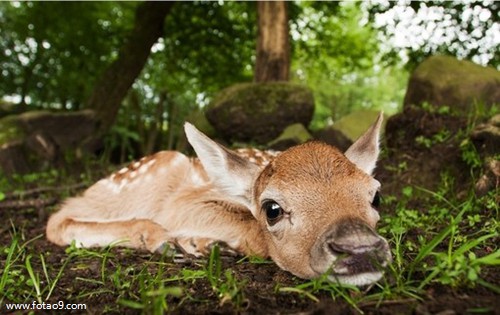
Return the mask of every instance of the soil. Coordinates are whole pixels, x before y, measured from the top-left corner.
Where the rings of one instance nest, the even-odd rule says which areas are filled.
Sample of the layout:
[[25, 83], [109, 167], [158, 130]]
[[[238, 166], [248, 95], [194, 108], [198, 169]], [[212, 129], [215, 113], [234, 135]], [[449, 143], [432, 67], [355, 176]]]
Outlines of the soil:
[[[347, 304], [344, 299], [332, 297], [330, 293], [321, 291], [315, 295], [319, 302], [297, 293], [277, 291], [277, 282], [282, 287], [298, 285], [305, 282], [282, 270], [273, 263], [252, 263], [237, 257], [222, 257], [223, 269], [230, 268], [240, 283], [244, 280], [243, 299], [237, 307], [231, 302], [222, 303], [206, 279], [171, 284], [185, 288], [184, 295], [180, 297], [167, 296], [168, 311], [174, 314], [358, 314], [356, 310]], [[366, 314], [500, 314], [500, 296], [480, 286], [473, 288], [453, 288], [437, 285], [430, 285], [422, 299], [405, 298], [361, 303], [358, 307]], [[61, 300], [67, 303], [86, 303], [88, 309], [82, 313], [99, 314], [105, 312], [127, 314], [137, 314], [140, 310], [117, 305], [117, 294], [110, 286], [110, 292], [102, 291], [102, 285], [97, 283], [101, 278], [103, 260], [98, 257], [89, 257], [68, 263], [49, 301], [51, 304]], [[54, 210], [54, 206], [41, 203], [28, 208], [20, 207], [2, 208], [3, 225], [0, 229], [0, 244], [10, 244], [12, 240], [11, 236], [12, 226], [16, 227], [17, 231], [23, 231], [23, 241], [28, 240], [44, 234], [47, 217]], [[130, 266], [138, 269], [148, 266], [153, 274], [159, 267], [151, 263], [165, 259], [160, 255], [126, 249], [112, 248], [110, 254], [114, 258], [104, 261], [104, 267], [112, 272], [117, 269], [116, 260], [123, 267]], [[57, 271], [68, 257], [65, 249], [49, 243], [43, 236], [28, 245], [34, 258], [39, 253], [44, 255], [47, 265]], [[166, 265], [166, 276], [178, 274], [183, 268], [204, 269], [206, 261], [185, 261]], [[481, 275], [483, 279], [496, 285], [500, 285], [500, 274], [498, 267], [482, 270]], [[58, 201], [64, 198], [56, 191], [51, 193], [35, 194], [29, 198]], [[388, 181], [395, 173], [384, 168], [379, 166], [378, 176]], [[421, 149], [407, 147], [405, 153], [409, 157], [422, 154]], [[101, 288], [101, 292], [81, 298], [76, 297], [83, 292], [90, 292]], [[34, 270], [42, 270], [40, 260], [33, 259]], [[95, 279], [96, 283], [77, 279]], [[83, 312], [74, 310], [75, 315]], [[440, 150], [447, 149], [444, 144]], [[447, 152], [443, 152], [442, 156], [447, 156]], [[0, 313], [6, 310], [0, 308]], [[429, 157], [433, 154], [430, 150]]]
[[[305, 282], [278, 268], [274, 263], [257, 264], [246, 261], [238, 262], [241, 258], [223, 256], [222, 261], [223, 267], [232, 269], [237, 279], [245, 281], [242, 304], [237, 309], [230, 301], [222, 304], [207, 281], [203, 279], [190, 283], [178, 283], [179, 286], [188, 287], [189, 299], [168, 297], [169, 312], [175, 314], [358, 314], [358, 312], [341, 299], [335, 299], [327, 292], [315, 294], [319, 303], [298, 294], [288, 292], [282, 293], [276, 291], [277, 282], [283, 287], [292, 286]], [[449, 287], [430, 286], [423, 301], [407, 298], [383, 301], [378, 305], [376, 301], [363, 303], [358, 307], [366, 314], [434, 314], [500, 314], [500, 296], [479, 286], [473, 289], [460, 289], [454, 290]], [[82, 313], [99, 314], [111, 308], [111, 313], [136, 314], [139, 310], [117, 306], [117, 294], [112, 292], [104, 292], [83, 298], [75, 297], [81, 292], [90, 292], [103, 287], [100, 285], [74, 279], [90, 279], [101, 280], [102, 258], [90, 257], [83, 260], [78, 258], [78, 263], [69, 262], [48, 303], [56, 303], [61, 300], [67, 303], [85, 303], [88, 309]], [[15, 211], [4, 212], [4, 217], [9, 218], [14, 226], [23, 228], [25, 241], [34, 238], [44, 233], [44, 225], [46, 221], [46, 214], [43, 210], [38, 215], [32, 210]], [[106, 266], [107, 270], [115, 270], [114, 261], [119, 261], [121, 266], [143, 266], [152, 261], [161, 261], [162, 257], [158, 254], [114, 248], [110, 254], [115, 258], [109, 260]], [[46, 260], [46, 264], [58, 271], [68, 256], [65, 249], [51, 244], [43, 236], [30, 244], [30, 252], [35, 256], [39, 253], [44, 253]], [[168, 264], [166, 275], [176, 275], [182, 268], [202, 269], [206, 262], [202, 261], [188, 261], [184, 262]], [[492, 269], [482, 273], [482, 277], [491, 283], [500, 283], [499, 271]], [[0, 236], [0, 242], [7, 245], [12, 241], [7, 223]], [[43, 269], [37, 260], [33, 260], [33, 269], [38, 270]], [[83, 312], [74, 310], [75, 315]]]

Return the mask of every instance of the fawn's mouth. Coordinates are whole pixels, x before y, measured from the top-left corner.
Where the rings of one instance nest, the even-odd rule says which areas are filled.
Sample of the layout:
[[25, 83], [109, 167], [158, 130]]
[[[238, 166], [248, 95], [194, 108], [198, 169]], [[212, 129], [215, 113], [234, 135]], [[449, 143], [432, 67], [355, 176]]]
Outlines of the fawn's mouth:
[[332, 267], [332, 271], [328, 277], [332, 281], [359, 286], [369, 285], [381, 279], [383, 275], [383, 269], [387, 266], [390, 261], [390, 256], [386, 256], [383, 254], [364, 253], [352, 255], [337, 258]]
[[375, 272], [367, 272], [356, 274], [350, 274], [352, 275], [344, 274], [339, 274], [333, 273], [327, 277], [331, 282], [338, 282], [342, 284], [352, 285], [360, 287], [369, 285], [374, 283], [378, 281], [383, 277], [383, 273], [379, 271]]
[[388, 242], [382, 237], [377, 234], [373, 229], [362, 222], [352, 221], [344, 221], [328, 228], [323, 234], [315, 243], [311, 249], [311, 269], [319, 274], [327, 274], [330, 281], [359, 286], [363, 286], [371, 284], [381, 279], [385, 268], [392, 261], [392, 257]]

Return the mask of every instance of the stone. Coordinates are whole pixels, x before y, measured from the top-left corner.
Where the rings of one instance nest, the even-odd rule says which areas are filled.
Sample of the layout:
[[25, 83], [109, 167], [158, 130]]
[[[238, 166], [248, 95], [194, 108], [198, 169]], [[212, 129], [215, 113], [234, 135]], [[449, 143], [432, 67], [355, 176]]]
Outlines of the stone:
[[[203, 110], [197, 109], [189, 113], [185, 119], [186, 122], [193, 124], [196, 128], [202, 132], [211, 139], [212, 139], [221, 144], [225, 145], [227, 144], [220, 140], [217, 133], [213, 127], [208, 121]], [[188, 141], [183, 129], [181, 129], [177, 135], [177, 139], [174, 150], [188, 153], [194, 156], [194, 151]]]
[[[340, 118], [340, 119], [334, 122], [333, 128], [339, 131], [349, 139], [353, 141], [357, 140], [376, 120], [380, 112], [375, 110], [358, 110]], [[385, 116], [383, 123], [382, 129], [383, 131], [386, 121]]]
[[473, 63], [469, 61], [459, 60], [453, 57], [447, 56], [432, 56], [424, 61], [415, 69], [410, 78], [407, 91], [404, 100], [404, 108], [412, 105], [419, 106], [426, 103], [435, 108], [442, 106], [449, 106], [453, 112], [463, 114], [467, 114], [474, 110], [474, 106], [484, 106], [487, 110], [494, 104], [500, 104], [500, 71], [490, 67], [484, 67]]
[[[500, 161], [492, 158], [488, 158], [483, 168], [483, 173], [475, 185], [475, 192], [477, 196], [482, 196], [486, 195], [490, 191], [498, 191], [500, 183]], [[500, 196], [497, 194], [497, 203], [500, 203]]]
[[301, 124], [297, 123], [286, 127], [284, 131], [275, 139], [268, 144], [268, 147], [275, 150], [282, 151], [292, 146], [300, 144], [312, 139], [313, 137], [305, 127]]
[[92, 145], [91, 141], [97, 130], [97, 121], [94, 117], [93, 111], [85, 110], [84, 111], [72, 112], [31, 111], [16, 115], [10, 115], [0, 119], [0, 171], [7, 175], [17, 173], [26, 173], [38, 170], [49, 165], [53, 165], [60, 160], [62, 154], [69, 149], [83, 149], [87, 151], [92, 151]]
[[236, 84], [221, 91], [208, 106], [206, 112], [206, 117], [223, 139], [230, 142], [254, 142], [260, 144], [265, 144], [279, 136], [287, 126], [297, 123], [308, 126], [312, 119], [314, 108], [314, 101], [312, 93], [307, 87], [287, 82], [271, 82], [267, 83], [250, 83]]
[[485, 155], [494, 155], [500, 153], [500, 114], [495, 115], [485, 123], [479, 125], [475, 127], [471, 134], [471, 139], [479, 152], [481, 152]]
[[[483, 169], [482, 174], [478, 181], [476, 182], [475, 189], [477, 195], [482, 196], [493, 190], [498, 190], [500, 182], [500, 161], [498, 157], [500, 150], [500, 113], [490, 118], [487, 122], [477, 125], [471, 133], [470, 138], [480, 156], [484, 162], [482, 168]], [[500, 201], [500, 196], [498, 196], [498, 200]]]
[[330, 126], [324, 129], [318, 131], [314, 133], [314, 138], [320, 141], [322, 141], [339, 149], [340, 151], [345, 152], [354, 142], [340, 131]]
[[92, 110], [83, 110], [76, 112], [60, 112], [38, 111], [32, 111], [16, 116], [19, 125], [26, 134], [30, 134], [42, 131], [53, 139], [61, 147], [68, 147], [80, 144], [83, 139], [91, 137], [96, 131], [97, 123]]

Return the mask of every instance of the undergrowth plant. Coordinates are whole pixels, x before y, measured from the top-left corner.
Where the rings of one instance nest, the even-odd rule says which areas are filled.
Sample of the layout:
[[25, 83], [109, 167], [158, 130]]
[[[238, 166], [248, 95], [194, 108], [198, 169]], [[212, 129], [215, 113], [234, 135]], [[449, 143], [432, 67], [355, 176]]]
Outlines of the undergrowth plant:
[[[432, 283], [437, 283], [454, 287], [481, 285], [497, 293], [500, 292], [498, 286], [482, 279], [480, 275], [484, 267], [500, 267], [500, 252], [498, 247], [499, 227], [498, 215], [489, 216], [478, 213], [478, 208], [485, 207], [485, 211], [498, 214], [498, 205], [491, 202], [494, 198], [493, 193], [478, 199], [473, 193], [464, 201], [451, 201], [443, 196], [444, 192], [438, 193], [418, 188], [432, 197], [427, 200], [429, 207], [424, 211], [416, 211], [408, 210], [406, 202], [398, 205], [395, 216], [389, 216], [384, 219], [385, 225], [383, 229], [390, 234], [390, 239], [393, 250], [394, 262], [390, 269], [390, 273], [394, 281], [392, 285], [389, 281], [383, 290], [387, 293], [396, 293], [415, 297], [423, 294], [426, 287]], [[419, 235], [408, 243], [407, 234], [411, 229], [426, 232]], [[478, 221], [483, 223], [481, 227], [471, 231]]]
[[231, 301], [236, 308], [240, 308], [244, 301], [243, 289], [246, 283], [244, 280], [239, 281], [232, 269], [226, 269], [222, 274], [222, 269], [220, 253], [220, 248], [218, 244], [216, 244], [212, 247], [206, 268], [206, 277], [212, 288], [220, 300], [220, 305]]
[[[439, 187], [432, 191], [412, 186], [402, 187], [400, 196], [385, 196], [382, 200], [383, 210], [379, 230], [388, 240], [392, 249], [393, 263], [387, 268], [384, 279], [371, 287], [362, 289], [329, 281], [327, 275], [311, 280], [294, 279], [295, 285], [277, 283], [274, 292], [266, 292], [277, 296], [292, 295], [308, 301], [319, 302], [325, 299], [345, 302], [360, 314], [367, 305], [381, 306], [385, 303], [392, 303], [424, 300], [429, 289], [436, 285], [454, 289], [481, 287], [496, 294], [500, 294], [499, 285], [488, 280], [486, 271], [498, 272], [500, 265], [500, 227], [498, 197], [500, 192], [495, 189], [483, 196], [477, 196], [473, 190], [459, 197], [455, 193], [455, 179], [449, 174], [443, 171]], [[223, 253], [217, 244], [212, 247], [209, 257], [178, 267], [166, 251], [163, 255], [144, 253], [112, 246], [100, 249], [80, 248], [73, 243], [67, 249], [64, 258], [54, 263], [50, 252], [38, 249], [36, 243], [43, 240], [44, 235], [27, 237], [24, 228], [11, 224], [9, 242], [0, 245], [0, 307], [6, 303], [39, 302], [53, 301], [54, 297], [80, 302], [95, 299], [104, 299], [110, 303], [103, 311], [116, 313], [125, 310], [150, 314], [161, 314], [175, 310], [187, 303], [203, 304], [215, 302], [219, 305], [228, 305], [238, 311], [244, 309], [251, 283], [232, 268], [223, 268]], [[464, 140], [461, 147], [461, 157], [477, 178], [481, 160], [472, 142]], [[15, 191], [21, 192], [23, 184], [33, 184], [40, 180], [50, 187], [59, 176], [56, 172], [32, 175], [15, 178]], [[70, 281], [79, 284], [85, 284], [81, 290], [73, 292], [67, 287], [69, 271], [83, 271]], [[264, 265], [272, 262], [251, 256], [232, 263]], [[6, 180], [0, 177], [0, 201], [13, 191]], [[396, 175], [404, 173], [408, 166], [401, 162], [393, 171]], [[194, 292], [198, 286], [206, 289], [210, 294], [200, 297]], [[135, 257], [132, 264], [127, 261], [131, 257]]]
[[[172, 264], [171, 259], [164, 254], [158, 262], [152, 256], [142, 264], [128, 266], [121, 263], [119, 258], [112, 251], [118, 243], [102, 249], [92, 250], [94, 249], [78, 248], [73, 244], [66, 250], [71, 254], [78, 256], [80, 260], [91, 258], [90, 262], [100, 259], [100, 280], [93, 278], [78, 278], [76, 280], [95, 284], [98, 289], [80, 293], [79, 299], [95, 295], [104, 294], [110, 294], [116, 297], [117, 303], [127, 308], [135, 309], [147, 314], [162, 314], [169, 310], [168, 297], [181, 297], [184, 293], [183, 288], [168, 281], [170, 276], [167, 272], [168, 266]], [[126, 255], [134, 255], [132, 250], [125, 249], [121, 251]], [[111, 264], [114, 268], [109, 268]]]
[[362, 314], [361, 310], [358, 306], [361, 296], [359, 295], [354, 295], [353, 292], [357, 293], [361, 292], [359, 288], [352, 285], [342, 284], [338, 282], [333, 282], [328, 279], [328, 272], [320, 277], [297, 285], [293, 287], [283, 287], [278, 284], [276, 287], [276, 291], [282, 293], [295, 293], [319, 303], [319, 299], [314, 294], [324, 293], [328, 294], [333, 300], [342, 299], [346, 302], [353, 308]]
[[[485, 268], [500, 268], [499, 232], [500, 228], [497, 192], [493, 191], [480, 198], [473, 193], [460, 200], [452, 195], [453, 186], [447, 176], [443, 176], [442, 184], [435, 192], [416, 187], [404, 187], [400, 198], [388, 196], [382, 200], [384, 207], [393, 209], [390, 214], [383, 215], [380, 230], [389, 240], [394, 260], [387, 270], [384, 279], [364, 290], [329, 281], [326, 276], [306, 281], [297, 279], [295, 286], [276, 284], [275, 295], [292, 294], [316, 302], [328, 297], [336, 301], [344, 301], [361, 314], [365, 305], [382, 305], [388, 301], [424, 300], [426, 289], [435, 284], [456, 288], [480, 286], [500, 295], [498, 284], [490, 282], [482, 276]], [[13, 226], [11, 230], [11, 243], [1, 245], [0, 305], [10, 302], [50, 301], [69, 269], [94, 270], [87, 276], [78, 276], [73, 281], [89, 284], [88, 288], [66, 298], [71, 301], [83, 301], [100, 296], [107, 296], [113, 303], [105, 310], [115, 312], [124, 308], [152, 314], [162, 314], [175, 309], [184, 303], [208, 303], [192, 295], [189, 288], [200, 283], [207, 283], [220, 305], [228, 303], [237, 310], [244, 307], [248, 281], [239, 277], [232, 268], [223, 269], [221, 251], [218, 245], [214, 245], [207, 260], [194, 266], [175, 268], [171, 257], [146, 254], [142, 264], [129, 265], [123, 259], [130, 256], [136, 256], [137, 252], [127, 249], [116, 249], [112, 246], [100, 249], [80, 248], [73, 244], [67, 248], [65, 259], [56, 265], [47, 263], [50, 253], [38, 251], [34, 243], [41, 240], [43, 234], [27, 240], [23, 230]], [[235, 263], [244, 264], [269, 264], [268, 260], [245, 258]]]
[[30, 244], [43, 237], [43, 235], [39, 235], [26, 241], [22, 231], [13, 226], [11, 233], [11, 243], [6, 246], [1, 246], [1, 258], [2, 264], [0, 280], [0, 306], [7, 302], [13, 302], [20, 303], [28, 301], [36, 301], [39, 303], [49, 300], [61, 277], [71, 257], [67, 258], [58, 269], [49, 271], [49, 267], [46, 262], [45, 254], [41, 253], [35, 254], [30, 248]]

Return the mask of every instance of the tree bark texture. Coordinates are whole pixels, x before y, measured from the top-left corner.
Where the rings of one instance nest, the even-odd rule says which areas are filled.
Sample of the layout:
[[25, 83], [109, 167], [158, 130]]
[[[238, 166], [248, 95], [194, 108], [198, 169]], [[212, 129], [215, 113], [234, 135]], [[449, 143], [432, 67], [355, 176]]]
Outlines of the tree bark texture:
[[140, 4], [136, 9], [134, 26], [129, 36], [119, 52], [118, 58], [106, 69], [98, 81], [87, 103], [88, 108], [95, 110], [97, 118], [100, 122], [100, 131], [104, 132], [108, 130], [114, 122], [121, 104], [131, 86], [142, 70], [150, 54], [151, 48], [164, 33], [164, 21], [174, 2], [147, 1]]
[[287, 7], [285, 1], [257, 1], [258, 23], [257, 53], [254, 80], [258, 82], [285, 81], [289, 80], [290, 58], [290, 54], [289, 33]]

